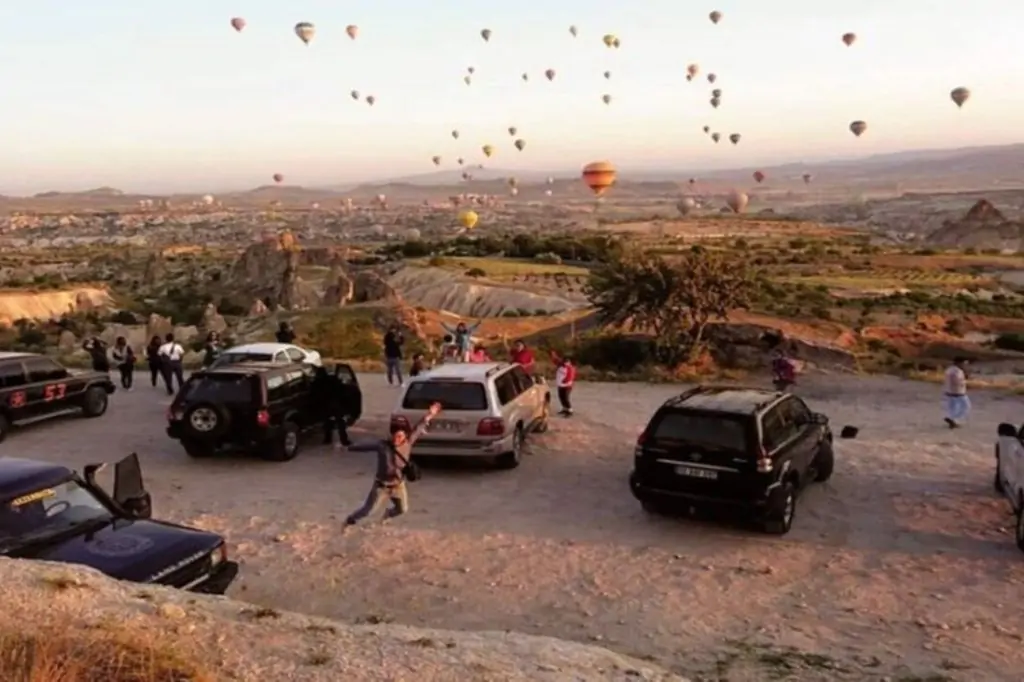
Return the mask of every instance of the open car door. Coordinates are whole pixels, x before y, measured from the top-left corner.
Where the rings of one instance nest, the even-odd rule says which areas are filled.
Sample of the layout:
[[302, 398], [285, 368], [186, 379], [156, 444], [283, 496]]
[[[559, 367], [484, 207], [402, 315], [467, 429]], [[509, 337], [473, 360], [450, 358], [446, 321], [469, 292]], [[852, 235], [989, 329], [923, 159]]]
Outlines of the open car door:
[[346, 415], [348, 419], [348, 426], [352, 425], [361, 417], [362, 409], [362, 393], [355, 373], [349, 364], [339, 363], [333, 367], [333, 373], [341, 385]]
[[113, 500], [120, 506], [134, 515], [141, 518], [148, 518], [151, 513], [151, 499], [144, 486], [139, 459], [137, 453], [133, 453], [117, 463], [115, 467]]

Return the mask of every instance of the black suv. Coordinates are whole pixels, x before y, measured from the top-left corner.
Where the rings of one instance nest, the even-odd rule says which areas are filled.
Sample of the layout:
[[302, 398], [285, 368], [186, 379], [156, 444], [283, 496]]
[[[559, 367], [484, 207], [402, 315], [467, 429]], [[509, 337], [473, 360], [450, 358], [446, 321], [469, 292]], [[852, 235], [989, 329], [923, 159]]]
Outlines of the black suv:
[[[790, 394], [756, 388], [699, 386], [665, 402], [656, 412], [636, 443], [634, 469], [629, 479], [632, 493], [650, 513], [663, 513], [675, 501], [693, 506], [705, 503], [737, 506], [754, 512], [766, 532], [783, 535], [791, 529], [798, 492], [813, 481], [827, 481], [832, 475], [834, 462], [833, 435], [827, 416], [812, 412], [801, 398]], [[841, 431], [840, 438], [855, 438], [858, 429], [848, 426]]]
[[[266, 459], [280, 461], [292, 460], [298, 454], [301, 437], [305, 431], [324, 424], [329, 417], [328, 406], [312, 389], [318, 368], [306, 363], [285, 364], [266, 362], [246, 362], [195, 372], [178, 393], [168, 411], [168, 436], [180, 440], [190, 457], [205, 457], [226, 449], [255, 452]], [[349, 365], [338, 364], [321, 369], [325, 376], [333, 375], [347, 426], [354, 424], [362, 414], [362, 394], [355, 374]]]
[[93, 464], [86, 467], [82, 476], [63, 466], [32, 460], [0, 457], [0, 556], [60, 562], [89, 566], [117, 579], [170, 586], [197, 592], [222, 594], [238, 574], [238, 563], [228, 560], [224, 538], [214, 533], [151, 519], [152, 507], [151, 497], [144, 487], [138, 457], [134, 453], [115, 465], [113, 494], [106, 492], [94, 479], [105, 464]]
[[109, 374], [95, 371], [74, 372], [64, 367], [51, 358], [36, 353], [0, 352], [0, 443], [4, 440], [14, 425], [26, 425], [54, 417], [77, 413], [90, 417], [99, 417], [107, 411], [108, 396], [116, 391]]

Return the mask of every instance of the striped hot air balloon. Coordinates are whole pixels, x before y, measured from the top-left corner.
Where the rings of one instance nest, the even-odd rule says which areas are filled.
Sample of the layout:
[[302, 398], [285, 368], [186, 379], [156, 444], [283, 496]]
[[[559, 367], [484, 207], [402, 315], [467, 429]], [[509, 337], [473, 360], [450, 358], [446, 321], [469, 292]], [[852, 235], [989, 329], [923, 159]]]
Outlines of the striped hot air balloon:
[[582, 179], [597, 197], [602, 195], [614, 184], [617, 175], [617, 171], [611, 162], [605, 161], [598, 161], [587, 164], [583, 169], [582, 174]]

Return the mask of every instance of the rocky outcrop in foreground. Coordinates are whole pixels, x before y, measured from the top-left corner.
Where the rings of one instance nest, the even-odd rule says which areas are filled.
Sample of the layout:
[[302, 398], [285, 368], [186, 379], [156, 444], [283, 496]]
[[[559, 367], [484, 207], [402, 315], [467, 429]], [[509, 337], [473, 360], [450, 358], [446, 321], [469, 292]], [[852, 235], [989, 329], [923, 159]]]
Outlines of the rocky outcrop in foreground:
[[[548, 638], [496, 632], [471, 633], [421, 629], [390, 625], [352, 625], [266, 609], [220, 597], [210, 597], [112, 580], [90, 569], [46, 562], [0, 559], [0, 581], [4, 586], [5, 606], [0, 616], [0, 666], [0, 679], [24, 679], [18, 671], [2, 669], [17, 664], [10, 650], [20, 642], [36, 656], [60, 646], [74, 651], [69, 657], [89, 657], [93, 672], [101, 663], [96, 656], [120, 657], [120, 667], [132, 659], [135, 648], [134, 659], [174, 667], [181, 672], [145, 677], [151, 679], [323, 682], [402, 679], [422, 681], [500, 680], [506, 682], [627, 681], [687, 682], [682, 678], [651, 665], [600, 648]], [[136, 678], [111, 674], [111, 682]]]

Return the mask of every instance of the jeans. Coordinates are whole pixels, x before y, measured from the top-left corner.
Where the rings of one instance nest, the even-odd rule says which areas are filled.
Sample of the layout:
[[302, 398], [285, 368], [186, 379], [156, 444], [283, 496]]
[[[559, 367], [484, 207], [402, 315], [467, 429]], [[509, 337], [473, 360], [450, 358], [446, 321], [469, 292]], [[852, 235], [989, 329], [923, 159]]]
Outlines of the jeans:
[[174, 395], [174, 389], [173, 387], [175, 378], [177, 381], [179, 390], [183, 387], [184, 381], [182, 360], [166, 360], [163, 369], [163, 378], [169, 395]]
[[123, 388], [128, 389], [132, 387], [133, 382], [134, 366], [130, 364], [123, 364], [119, 366], [121, 384]]
[[561, 386], [557, 388], [557, 395], [562, 408], [562, 413], [570, 413], [573, 411], [571, 399], [572, 386]]
[[396, 358], [386, 357], [385, 360], [388, 384], [393, 384], [396, 380], [400, 385], [403, 381], [401, 366], [401, 358]]
[[160, 362], [149, 361], [149, 367], [151, 378], [151, 383], [154, 388], [157, 386], [157, 382], [159, 377], [163, 375], [162, 367]]
[[944, 399], [946, 418], [954, 423], [958, 423], [966, 418], [971, 408], [971, 404], [967, 395], [945, 395]]
[[393, 518], [408, 512], [408, 500], [406, 486], [404, 481], [387, 486], [375, 481], [363, 505], [346, 518], [346, 525], [354, 524], [380, 509], [389, 500], [393, 503], [391, 507], [387, 509], [384, 515], [385, 519]]

